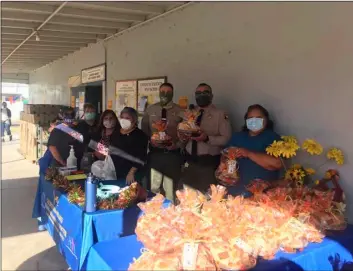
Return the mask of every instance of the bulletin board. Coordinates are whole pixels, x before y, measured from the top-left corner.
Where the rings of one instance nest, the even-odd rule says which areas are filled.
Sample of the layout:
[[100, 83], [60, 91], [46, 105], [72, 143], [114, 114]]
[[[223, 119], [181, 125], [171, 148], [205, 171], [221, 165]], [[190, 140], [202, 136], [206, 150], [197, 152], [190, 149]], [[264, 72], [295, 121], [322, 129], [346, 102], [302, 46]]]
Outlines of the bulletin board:
[[135, 109], [137, 108], [137, 80], [119, 80], [121, 81], [116, 81], [116, 103], [115, 101], [116, 108], [115, 108], [117, 115], [121, 115], [120, 114], [124, 107], [131, 107]]
[[159, 96], [159, 89], [160, 85], [166, 82], [168, 78], [164, 77], [158, 77], [156, 78], [139, 79], [138, 82], [138, 102], [137, 109], [139, 113], [139, 114], [143, 114], [148, 106], [158, 102], [160, 101]]

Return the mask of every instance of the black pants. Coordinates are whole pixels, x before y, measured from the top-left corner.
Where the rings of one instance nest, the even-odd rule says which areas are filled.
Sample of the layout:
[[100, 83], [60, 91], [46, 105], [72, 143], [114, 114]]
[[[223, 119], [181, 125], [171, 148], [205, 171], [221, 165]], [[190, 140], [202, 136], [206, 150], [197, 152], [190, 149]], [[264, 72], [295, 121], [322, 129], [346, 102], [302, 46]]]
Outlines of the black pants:
[[175, 203], [175, 192], [179, 183], [181, 174], [181, 166], [183, 161], [179, 150], [170, 152], [161, 150], [152, 150], [149, 154], [148, 160], [148, 164], [150, 173], [150, 188], [153, 193], [162, 193], [165, 197]]
[[203, 155], [205, 156], [199, 156], [193, 159], [190, 157], [186, 157], [187, 162], [182, 174], [181, 180], [184, 187], [186, 186], [192, 188], [201, 192], [206, 193], [210, 187], [211, 184], [217, 184], [217, 180], [215, 176], [215, 172], [220, 162], [220, 156]]

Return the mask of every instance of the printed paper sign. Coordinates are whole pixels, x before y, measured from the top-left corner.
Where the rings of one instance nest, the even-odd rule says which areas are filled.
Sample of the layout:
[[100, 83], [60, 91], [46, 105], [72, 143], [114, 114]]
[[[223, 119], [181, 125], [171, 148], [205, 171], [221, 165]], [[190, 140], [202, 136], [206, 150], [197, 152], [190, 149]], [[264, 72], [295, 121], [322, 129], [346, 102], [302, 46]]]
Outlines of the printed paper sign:
[[157, 78], [159, 79], [138, 80], [138, 109], [139, 113], [143, 113], [148, 106], [152, 104], [156, 103], [160, 101], [159, 96], [159, 89], [160, 85], [166, 82], [166, 78]]
[[131, 107], [135, 109], [136, 109], [137, 103], [137, 80], [131, 80], [127, 81], [117, 81], [116, 84], [116, 111], [119, 116], [120, 114], [124, 107]]

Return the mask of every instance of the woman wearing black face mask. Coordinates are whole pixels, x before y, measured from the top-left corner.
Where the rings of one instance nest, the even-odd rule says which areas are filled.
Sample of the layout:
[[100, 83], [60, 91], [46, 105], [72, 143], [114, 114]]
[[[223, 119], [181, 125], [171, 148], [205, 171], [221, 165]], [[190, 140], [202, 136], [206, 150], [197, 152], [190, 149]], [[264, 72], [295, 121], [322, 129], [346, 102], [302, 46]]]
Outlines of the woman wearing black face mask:
[[222, 110], [215, 107], [212, 103], [213, 95], [211, 87], [208, 85], [203, 83], [198, 86], [195, 93], [195, 99], [198, 106], [196, 109], [199, 111], [199, 115], [195, 123], [201, 128], [201, 132], [197, 137], [193, 137], [187, 142], [186, 149], [186, 163], [182, 178], [184, 186], [198, 190], [204, 193], [208, 190], [211, 184], [215, 184], [217, 181], [214, 175], [214, 173], [218, 166], [220, 159], [220, 153], [231, 137], [231, 127], [228, 119], [228, 115]]

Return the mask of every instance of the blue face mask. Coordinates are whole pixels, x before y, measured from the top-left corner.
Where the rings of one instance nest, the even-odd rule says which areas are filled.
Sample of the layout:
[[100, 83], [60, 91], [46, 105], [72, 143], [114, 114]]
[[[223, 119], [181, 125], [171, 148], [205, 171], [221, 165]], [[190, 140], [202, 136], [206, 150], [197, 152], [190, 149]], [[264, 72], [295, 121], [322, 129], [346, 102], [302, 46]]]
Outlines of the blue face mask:
[[246, 124], [248, 129], [251, 131], [256, 132], [262, 129], [263, 127], [263, 118], [250, 118], [246, 120]]
[[88, 113], [85, 113], [85, 120], [94, 120], [96, 116], [96, 113], [92, 112]]

